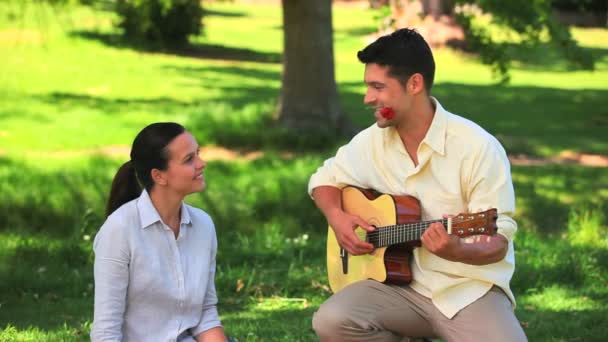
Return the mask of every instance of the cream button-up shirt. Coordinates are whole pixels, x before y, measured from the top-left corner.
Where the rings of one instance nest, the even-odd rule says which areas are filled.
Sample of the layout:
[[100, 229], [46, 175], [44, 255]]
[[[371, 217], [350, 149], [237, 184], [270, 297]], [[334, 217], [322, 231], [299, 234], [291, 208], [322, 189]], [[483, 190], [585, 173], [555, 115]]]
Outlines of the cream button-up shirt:
[[216, 307], [217, 299], [214, 281], [217, 243], [214, 225], [210, 217], [201, 210], [182, 203], [180, 230], [177, 240], [171, 229], [163, 223], [145, 189], [140, 197], [123, 205], [109, 216], [96, 236], [94, 243], [95, 258], [94, 267], [95, 289], [94, 319], [91, 334], [91, 341], [194, 341], [194, 337], [202, 332], [221, 325]]
[[419, 163], [416, 167], [404, 147], [395, 128], [380, 128], [375, 124], [357, 134], [350, 142], [339, 149], [335, 157], [328, 159], [310, 178], [308, 190], [311, 195], [314, 188], [321, 186], [331, 186], [342, 188], [348, 185], [377, 190], [382, 193], [397, 195], [412, 195], [420, 200], [422, 220], [441, 219], [443, 214], [474, 213], [496, 207], [499, 215], [497, 221], [498, 233], [506, 237], [509, 242], [507, 256], [497, 263], [480, 266], [448, 261], [431, 253], [423, 247], [414, 249], [411, 265], [413, 280], [410, 286], [419, 293], [431, 299], [434, 304], [446, 317], [451, 318], [459, 311], [481, 297], [494, 285], [498, 286], [507, 294], [514, 306], [515, 300], [509, 285], [515, 266], [513, 238], [518, 226], [512, 217], [515, 209], [514, 191], [511, 178], [509, 161], [503, 148], [493, 136], [471, 121], [446, 111], [435, 98], [431, 98], [436, 108], [431, 126], [417, 150]]

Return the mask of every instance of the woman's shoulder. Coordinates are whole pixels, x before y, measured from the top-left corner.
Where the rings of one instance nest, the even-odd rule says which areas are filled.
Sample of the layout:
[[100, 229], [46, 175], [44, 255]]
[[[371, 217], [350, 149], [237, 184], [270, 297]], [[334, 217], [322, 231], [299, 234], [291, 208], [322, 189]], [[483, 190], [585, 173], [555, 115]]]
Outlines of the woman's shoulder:
[[215, 230], [214, 223], [211, 217], [208, 213], [201, 209], [184, 203], [184, 205], [189, 214], [194, 226], [203, 226], [211, 230]]
[[138, 212], [136, 203], [136, 199], [126, 203], [121, 206], [109, 215], [99, 230], [98, 234], [109, 234], [113, 236], [117, 234], [123, 235], [130, 228], [135, 227], [138, 220]]

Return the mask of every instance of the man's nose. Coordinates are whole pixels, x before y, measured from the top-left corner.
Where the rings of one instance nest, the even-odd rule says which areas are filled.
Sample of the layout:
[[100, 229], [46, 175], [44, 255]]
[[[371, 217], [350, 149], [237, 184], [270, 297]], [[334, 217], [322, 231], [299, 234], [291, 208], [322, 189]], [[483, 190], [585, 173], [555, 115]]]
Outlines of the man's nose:
[[375, 97], [369, 89], [366, 91], [363, 101], [364, 99], [364, 104], [370, 104], [374, 102], [375, 101]]

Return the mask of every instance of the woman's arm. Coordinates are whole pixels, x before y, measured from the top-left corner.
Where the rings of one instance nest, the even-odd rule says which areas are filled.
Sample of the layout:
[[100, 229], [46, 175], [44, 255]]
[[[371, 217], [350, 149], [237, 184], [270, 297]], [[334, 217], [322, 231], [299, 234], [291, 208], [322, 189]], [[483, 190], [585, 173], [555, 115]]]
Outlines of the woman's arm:
[[215, 286], [216, 255], [217, 249], [217, 239], [214, 232], [213, 234], [213, 241], [211, 251], [210, 250], [211, 256], [209, 264], [208, 280], [202, 307], [201, 318], [199, 324], [195, 327], [191, 329], [191, 333], [195, 337], [197, 341], [227, 341], [222, 328], [217, 309], [217, 303], [218, 301]]
[[107, 221], [102, 227], [95, 239], [94, 244], [95, 257], [94, 266], [95, 293], [94, 304], [94, 319], [91, 334], [91, 341], [120, 341], [122, 337], [122, 328], [124, 317], [129, 276], [129, 265], [130, 255], [127, 242], [124, 235], [124, 227], [118, 227]]

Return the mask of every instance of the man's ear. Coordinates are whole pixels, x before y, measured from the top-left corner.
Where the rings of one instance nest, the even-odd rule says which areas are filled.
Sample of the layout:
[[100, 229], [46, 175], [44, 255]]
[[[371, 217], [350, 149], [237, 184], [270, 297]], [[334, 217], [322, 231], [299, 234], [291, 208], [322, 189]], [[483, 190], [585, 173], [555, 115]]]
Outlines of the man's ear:
[[167, 185], [167, 180], [164, 172], [158, 169], [155, 168], [150, 171], [151, 173], [152, 181], [153, 179], [154, 183], [160, 186], [164, 186]]
[[415, 95], [420, 93], [424, 91], [425, 89], [424, 79], [422, 75], [419, 73], [414, 73], [409, 79], [407, 83], [407, 91], [410, 93]]

